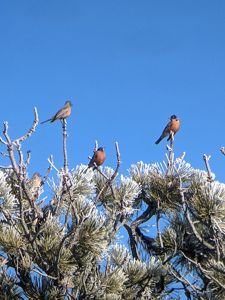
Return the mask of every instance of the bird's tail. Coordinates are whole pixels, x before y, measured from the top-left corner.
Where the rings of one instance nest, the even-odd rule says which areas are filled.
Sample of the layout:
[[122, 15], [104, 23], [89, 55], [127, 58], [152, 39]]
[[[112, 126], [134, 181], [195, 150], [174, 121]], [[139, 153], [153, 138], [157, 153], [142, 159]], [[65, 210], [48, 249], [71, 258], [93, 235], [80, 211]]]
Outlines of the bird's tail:
[[48, 119], [40, 123], [41, 124], [43, 124], [52, 120], [51, 118], [49, 119]]
[[159, 144], [160, 142], [163, 138], [161, 135], [160, 137], [155, 143], [155, 144]]

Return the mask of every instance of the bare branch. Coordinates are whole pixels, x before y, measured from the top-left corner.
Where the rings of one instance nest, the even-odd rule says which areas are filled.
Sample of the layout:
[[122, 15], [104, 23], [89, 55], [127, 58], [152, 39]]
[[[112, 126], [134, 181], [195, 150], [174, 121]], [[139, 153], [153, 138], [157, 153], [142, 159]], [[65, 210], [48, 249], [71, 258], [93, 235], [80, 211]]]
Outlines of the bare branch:
[[0, 155], [8, 157], [10, 156], [6, 153], [2, 152], [0, 152]]
[[109, 179], [101, 170], [97, 165], [95, 162], [93, 164], [97, 171], [108, 181], [109, 181]]
[[164, 247], [162, 238], [161, 234], [160, 225], [160, 201], [158, 198], [157, 203], [157, 208], [156, 221], [157, 233], [160, 243], [161, 248], [163, 249]]
[[208, 157], [205, 153], [203, 156], [203, 159], [205, 163], [207, 171], [208, 176], [208, 180], [209, 182], [213, 182], [213, 179], [211, 169], [209, 163], [209, 159], [211, 158], [210, 154]]
[[6, 139], [6, 143], [9, 156], [10, 160], [12, 164], [12, 166], [17, 175], [18, 175], [19, 170], [14, 154], [13, 143], [12, 143], [10, 138], [8, 134], [8, 123], [6, 120], [3, 124], [4, 126], [3, 131], [3, 135], [4, 135]]
[[23, 153], [21, 149], [21, 145], [17, 139], [15, 142], [15, 143], [19, 157], [19, 172], [21, 182], [23, 178], [24, 180], [25, 176], [25, 166], [24, 162]]
[[135, 233], [132, 229], [128, 224], [124, 224], [124, 226], [127, 231], [129, 235], [130, 243], [131, 250], [133, 258], [137, 259], [138, 261], [139, 259], [139, 255], [137, 249], [137, 245], [135, 237]]
[[170, 146], [167, 145], [167, 149], [169, 152], [169, 156], [167, 158], [168, 161], [167, 166], [167, 170], [166, 175], [168, 175], [168, 176], [173, 174], [173, 170], [174, 154], [173, 150], [174, 146], [174, 134], [171, 130], [170, 135]]
[[139, 216], [136, 220], [133, 221], [131, 226], [134, 227], [136, 227], [143, 223], [147, 221], [155, 214], [156, 210], [155, 202], [152, 202], [152, 204], [149, 204], [147, 209], [143, 212], [143, 214]]
[[64, 119], [62, 120], [63, 136], [63, 146], [64, 162], [64, 173], [67, 174], [68, 172], [68, 164], [67, 147], [67, 136], [68, 138], [67, 129], [67, 123], [66, 119]]
[[50, 278], [50, 279], [57, 280], [58, 278], [51, 276], [36, 269], [32, 269], [32, 271], [42, 276]]
[[28, 138], [34, 133], [39, 121], [38, 116], [37, 110], [35, 106], [34, 109], [34, 120], [32, 126], [26, 134], [16, 140], [20, 143], [22, 142]]
[[60, 172], [55, 165], [53, 159], [53, 155], [49, 155], [51, 156], [48, 158], [49, 165], [50, 163], [51, 168], [55, 169], [57, 172], [57, 173], [61, 173]]
[[[48, 178], [48, 176], [50, 173], [52, 169], [52, 166], [49, 162], [49, 165], [45, 174], [41, 182], [41, 186], [44, 185]], [[51, 159], [51, 156], [50, 157]]]
[[25, 167], [27, 168], [30, 162], [31, 158], [31, 152], [29, 149], [27, 152], [27, 157], [25, 163]]
[[115, 145], [116, 149], [117, 161], [117, 165], [115, 171], [110, 180], [111, 180], [111, 182], [114, 180], [118, 173], [121, 162], [120, 158], [120, 154], [118, 142], [116, 142]]
[[[183, 251], [181, 251], [183, 256], [190, 262], [199, 268], [207, 278], [216, 282], [221, 288], [225, 290], [225, 285], [218, 280], [213, 276], [209, 273], [212, 273], [212, 271], [204, 269], [201, 265], [202, 264], [198, 263], [192, 259], [187, 256]], [[223, 273], [224, 275], [224, 272]]]
[[5, 141], [0, 137], [0, 142], [5, 145], [7, 145], [7, 142]]
[[181, 282], [186, 286], [187, 286], [191, 287], [193, 291], [197, 292], [197, 291], [201, 289], [197, 287], [196, 287], [193, 285], [185, 278], [171, 265], [173, 264], [167, 263], [169, 272], [180, 282]]

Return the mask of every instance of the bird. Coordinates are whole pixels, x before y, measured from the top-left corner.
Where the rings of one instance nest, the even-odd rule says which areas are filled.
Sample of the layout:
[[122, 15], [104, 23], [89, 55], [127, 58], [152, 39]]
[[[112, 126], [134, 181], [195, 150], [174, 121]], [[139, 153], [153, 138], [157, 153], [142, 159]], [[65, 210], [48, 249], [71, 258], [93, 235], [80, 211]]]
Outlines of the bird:
[[68, 100], [69, 101], [66, 101], [63, 107], [59, 110], [58, 110], [56, 114], [50, 118], [40, 123], [42, 124], [48, 122], [48, 121], [53, 122], [57, 120], [60, 120], [65, 119], [70, 116], [72, 107], [72, 102]]
[[42, 178], [41, 180], [41, 175], [37, 172], [35, 172], [32, 177], [29, 181], [29, 182], [31, 185], [31, 187], [35, 188], [39, 188], [41, 184]]
[[164, 129], [161, 135], [157, 141], [156, 140], [155, 144], [159, 144], [161, 140], [167, 136], [169, 136], [167, 140], [168, 141], [170, 140], [172, 136], [171, 131], [174, 135], [180, 128], [180, 121], [176, 115], [172, 115], [169, 122]]
[[93, 168], [94, 171], [95, 169], [103, 164], [106, 158], [106, 154], [103, 147], [99, 147], [96, 152], [95, 150], [94, 153], [88, 165], [88, 168], [94, 167]]
[[35, 172], [31, 178], [27, 181], [26, 186], [32, 200], [34, 201], [34, 199], [38, 197], [38, 193], [40, 188], [42, 184], [42, 182], [41, 175], [37, 172]]

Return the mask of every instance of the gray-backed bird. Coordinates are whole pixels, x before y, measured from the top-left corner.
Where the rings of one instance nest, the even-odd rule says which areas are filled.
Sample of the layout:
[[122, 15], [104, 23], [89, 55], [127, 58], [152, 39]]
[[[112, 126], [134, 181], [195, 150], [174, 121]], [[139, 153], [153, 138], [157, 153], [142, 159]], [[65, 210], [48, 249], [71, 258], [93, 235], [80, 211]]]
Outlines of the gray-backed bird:
[[72, 105], [71, 101], [67, 100], [69, 101], [66, 101], [64, 106], [59, 110], [58, 110], [56, 114], [49, 119], [48, 119], [44, 121], [40, 123], [42, 124], [48, 122], [48, 121], [53, 122], [57, 120], [60, 120], [65, 119], [69, 117], [71, 113]]

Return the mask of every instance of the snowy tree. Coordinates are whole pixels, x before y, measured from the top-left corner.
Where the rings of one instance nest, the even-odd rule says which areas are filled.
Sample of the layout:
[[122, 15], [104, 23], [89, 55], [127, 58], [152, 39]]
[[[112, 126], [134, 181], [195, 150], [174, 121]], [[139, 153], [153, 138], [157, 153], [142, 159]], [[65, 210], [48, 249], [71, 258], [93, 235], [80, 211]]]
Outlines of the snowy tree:
[[[66, 120], [62, 120], [64, 166], [59, 170], [55, 165], [52, 157], [48, 158], [49, 166], [44, 177], [40, 178], [38, 173], [29, 179], [28, 172], [31, 155], [23, 153], [22, 145], [38, 128], [38, 116], [36, 108], [33, 124], [28, 132], [15, 140], [11, 140], [7, 121], [3, 125], [3, 134], [0, 141], [5, 148], [3, 153], [9, 160], [9, 166], [1, 166], [0, 175], [0, 299], [150, 299], [225, 299], [225, 185], [215, 180], [209, 165], [209, 157], [205, 156], [206, 172], [193, 169], [184, 159], [184, 155], [176, 158], [174, 152], [174, 139], [169, 143], [166, 161], [162, 163], [148, 164], [140, 162], [131, 166], [128, 176], [119, 176], [120, 160], [119, 144], [115, 144], [117, 163], [115, 170], [108, 167], [97, 167], [94, 171], [85, 165], [80, 165], [73, 169], [69, 169], [67, 154], [67, 133]], [[46, 199], [45, 188], [48, 184], [53, 192]], [[57, 178], [51, 179], [49, 175], [53, 167], [57, 172]]]

